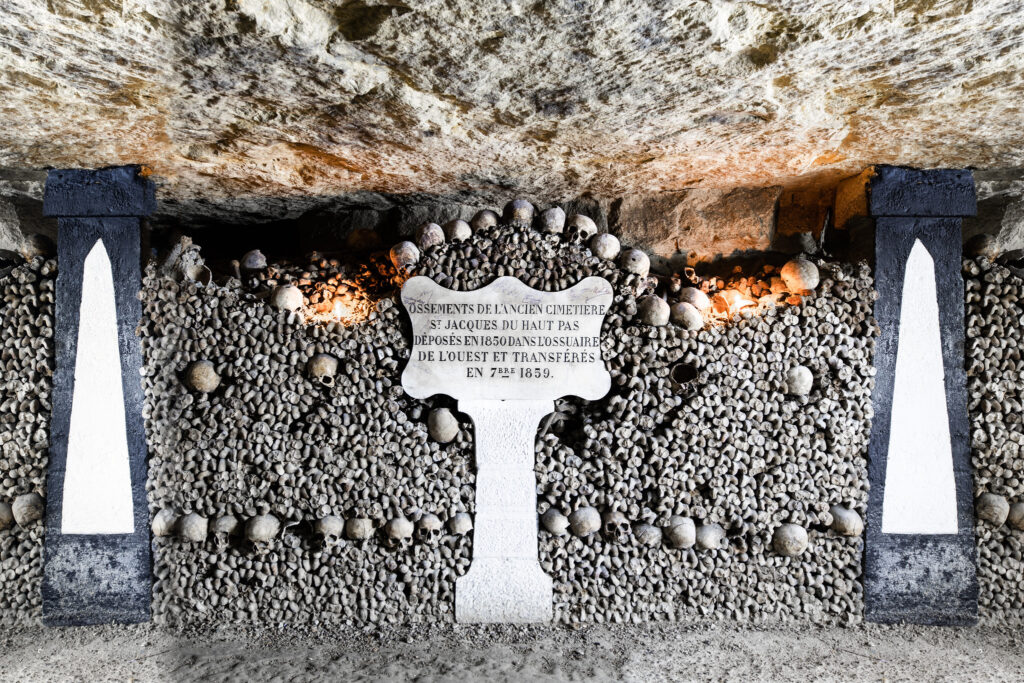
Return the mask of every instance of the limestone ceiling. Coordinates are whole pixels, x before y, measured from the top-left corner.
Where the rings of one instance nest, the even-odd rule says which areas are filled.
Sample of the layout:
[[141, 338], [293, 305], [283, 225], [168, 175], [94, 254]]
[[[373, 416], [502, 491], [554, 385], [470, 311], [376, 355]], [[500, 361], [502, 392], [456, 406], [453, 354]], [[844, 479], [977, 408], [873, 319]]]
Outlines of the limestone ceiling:
[[384, 194], [426, 193], [461, 200], [499, 201], [517, 194], [548, 202], [588, 193], [601, 198], [691, 188], [807, 184], [851, 174], [872, 163], [995, 168], [1024, 166], [1024, 50], [1020, 41], [1024, 3], [1014, 0], [834, 0], [775, 2], [588, 0], [537, 1], [430, 0], [386, 3], [326, 0], [2, 0], [0, 6], [0, 179], [11, 191], [38, 192], [38, 183], [18, 181], [45, 167], [146, 163], [159, 179], [162, 210], [170, 215], [244, 211], [266, 217], [293, 217], [322, 202], [377, 205]]

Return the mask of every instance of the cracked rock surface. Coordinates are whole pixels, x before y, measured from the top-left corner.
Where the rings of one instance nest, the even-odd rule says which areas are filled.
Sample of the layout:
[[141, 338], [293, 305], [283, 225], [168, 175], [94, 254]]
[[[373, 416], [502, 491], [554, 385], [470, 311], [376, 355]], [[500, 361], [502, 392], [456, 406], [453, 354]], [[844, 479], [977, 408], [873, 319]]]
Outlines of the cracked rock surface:
[[700, 188], [787, 185], [801, 178], [850, 176], [871, 163], [993, 168], [1024, 165], [1017, 103], [1023, 93], [1019, 3], [1011, 0], [922, 0], [887, 3], [804, 0], [787, 3], [719, 2], [475, 2], [468, 0], [260, 0], [126, 3], [115, 0], [7, 0], [0, 25], [0, 111], [5, 124], [0, 167], [14, 174], [46, 167], [88, 167], [117, 163], [147, 163], [161, 181], [162, 210], [170, 213], [289, 217], [334, 200], [374, 207], [383, 201], [379, 193], [423, 193], [452, 198], [504, 199], [511, 191], [539, 201], [566, 200], [588, 192], [598, 198]]

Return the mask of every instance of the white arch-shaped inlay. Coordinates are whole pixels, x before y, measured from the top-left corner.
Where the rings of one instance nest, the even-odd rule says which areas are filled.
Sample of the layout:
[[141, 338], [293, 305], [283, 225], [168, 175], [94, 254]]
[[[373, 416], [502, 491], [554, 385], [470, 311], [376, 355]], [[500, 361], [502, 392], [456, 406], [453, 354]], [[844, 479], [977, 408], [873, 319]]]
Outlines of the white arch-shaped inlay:
[[899, 324], [882, 516], [882, 532], [897, 534], [954, 534], [958, 533], [957, 508], [951, 441], [945, 389], [941, 330], [933, 258], [920, 240], [915, 240], [906, 264]]
[[78, 335], [62, 505], [61, 530], [62, 534], [129, 534], [134, 532], [134, 518], [114, 285], [110, 260], [102, 240], [98, 239], [84, 261]]

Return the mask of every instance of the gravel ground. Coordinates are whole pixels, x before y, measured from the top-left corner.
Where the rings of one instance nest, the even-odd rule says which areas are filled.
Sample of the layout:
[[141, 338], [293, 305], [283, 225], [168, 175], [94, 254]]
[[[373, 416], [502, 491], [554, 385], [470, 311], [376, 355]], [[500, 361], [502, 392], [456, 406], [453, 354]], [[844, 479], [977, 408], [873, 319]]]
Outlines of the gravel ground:
[[356, 629], [307, 633], [263, 630], [171, 631], [150, 625], [67, 629], [29, 629], [0, 631], [0, 680], [21, 682], [126, 680], [139, 681], [339, 681], [466, 681], [567, 681], [754, 680], [777, 681], [840, 680], [1021, 680], [1024, 676], [1024, 640], [1014, 630], [986, 628], [962, 630], [915, 627], [814, 628], [757, 630], [714, 623], [652, 627], [593, 626], [578, 630], [532, 627], [454, 627], [449, 625], [378, 631]]

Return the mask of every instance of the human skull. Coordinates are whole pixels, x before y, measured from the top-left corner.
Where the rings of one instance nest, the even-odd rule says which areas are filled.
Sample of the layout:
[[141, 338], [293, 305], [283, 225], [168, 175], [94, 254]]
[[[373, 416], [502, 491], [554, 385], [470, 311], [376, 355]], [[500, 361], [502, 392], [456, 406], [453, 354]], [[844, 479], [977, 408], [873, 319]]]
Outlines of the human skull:
[[1010, 527], [1017, 530], [1024, 530], [1024, 503], [1018, 502], [1011, 505], [1008, 512], [1008, 516], [1005, 523]]
[[314, 521], [313, 530], [318, 537], [324, 549], [334, 546], [341, 540], [344, 533], [345, 525], [345, 520], [335, 515], [329, 515]]
[[445, 242], [445, 233], [441, 226], [432, 222], [426, 222], [417, 227], [414, 234], [416, 243], [420, 249], [427, 249], [433, 246], [441, 244]]
[[445, 223], [443, 230], [444, 234], [448, 241], [455, 242], [464, 241], [471, 238], [473, 233], [470, 224], [463, 220], [459, 219], [455, 219]]
[[159, 537], [169, 536], [173, 534], [176, 528], [179, 517], [179, 514], [174, 510], [170, 508], [163, 508], [154, 515], [151, 525], [153, 535]]
[[683, 301], [679, 301], [672, 305], [670, 309], [670, 319], [672, 323], [685, 329], [690, 331], [694, 331], [702, 329], [704, 322], [703, 317], [699, 309], [691, 303]]
[[535, 211], [534, 206], [528, 201], [524, 199], [516, 199], [505, 206], [505, 214], [507, 219], [512, 223], [528, 226], [532, 223]]
[[412, 523], [404, 517], [399, 517], [390, 520], [386, 523], [383, 529], [383, 541], [385, 546], [392, 549], [406, 549], [411, 543], [414, 529]]
[[247, 252], [243, 255], [240, 263], [241, 269], [248, 271], [259, 271], [267, 268], [267, 259], [258, 248]]
[[403, 241], [392, 247], [389, 253], [390, 260], [397, 270], [402, 271], [406, 271], [412, 268], [419, 260], [420, 256], [420, 252], [417, 246], [411, 241]]
[[201, 543], [205, 541], [208, 533], [208, 519], [194, 512], [193, 512], [184, 516], [179, 522], [179, 530], [181, 537], [188, 541], [196, 543]]
[[600, 530], [601, 526], [601, 518], [600, 514], [596, 508], [589, 506], [585, 506], [574, 511], [569, 517], [570, 530], [575, 536], [582, 537], [588, 536]]
[[215, 547], [219, 550], [224, 550], [229, 544], [231, 536], [237, 534], [239, 529], [239, 522], [237, 518], [232, 515], [224, 515], [214, 519], [211, 525], [210, 531], [213, 537]]
[[602, 533], [607, 540], [622, 543], [630, 536], [630, 526], [625, 516], [620, 511], [608, 511], [603, 515], [602, 526]]
[[573, 214], [568, 219], [565, 231], [570, 241], [577, 243], [585, 243], [598, 232], [597, 224], [589, 217], [579, 214]]
[[656, 295], [651, 294], [639, 298], [637, 302], [637, 316], [643, 324], [654, 326], [663, 326], [669, 323], [671, 315], [671, 308], [665, 300]]
[[788, 523], [782, 525], [775, 530], [772, 542], [773, 549], [779, 554], [786, 557], [795, 557], [803, 553], [806, 549], [808, 545], [808, 535], [805, 528], [796, 524]]
[[854, 537], [859, 536], [863, 533], [864, 527], [863, 521], [857, 512], [841, 505], [835, 505], [830, 508], [830, 513], [832, 517], [831, 528], [840, 535]]
[[364, 517], [357, 517], [346, 520], [345, 525], [345, 533], [349, 539], [354, 540], [364, 541], [372, 537], [374, 531], [372, 521]]
[[447, 523], [452, 534], [459, 535], [466, 535], [472, 530], [473, 526], [472, 518], [467, 512], [459, 512], [452, 516]]
[[687, 549], [693, 546], [696, 541], [696, 528], [692, 519], [678, 516], [675, 516], [670, 519], [668, 527], [665, 532], [666, 539], [670, 547], [680, 549]]
[[661, 545], [662, 539], [662, 532], [660, 528], [651, 524], [641, 523], [635, 526], [633, 530], [634, 535], [640, 544], [650, 546], [657, 546]]
[[635, 274], [642, 278], [646, 278], [650, 270], [650, 260], [647, 254], [640, 250], [632, 247], [621, 252], [619, 258], [620, 267], [627, 272]]
[[559, 207], [552, 207], [541, 212], [539, 219], [539, 227], [542, 232], [550, 234], [555, 234], [562, 233], [565, 225], [566, 217], [564, 210]]
[[699, 526], [696, 529], [696, 543], [699, 548], [707, 550], [718, 550], [726, 536], [725, 530], [718, 524], [712, 523]]
[[798, 257], [784, 264], [780, 271], [780, 275], [788, 290], [793, 293], [800, 293], [817, 288], [820, 280], [819, 270], [815, 264], [804, 258]]
[[442, 533], [442, 524], [440, 519], [435, 514], [427, 513], [420, 517], [416, 525], [415, 534], [417, 542], [433, 544], [440, 540]]
[[205, 359], [193, 362], [187, 369], [185, 375], [185, 382], [188, 387], [193, 390], [202, 393], [210, 393], [216, 390], [221, 384], [221, 378], [217, 372], [214, 364], [210, 361]]
[[[988, 522], [997, 527], [1001, 527], [1006, 520], [1010, 510], [1010, 506], [1005, 497], [988, 492], [980, 495], [976, 500], [976, 514], [977, 518]], [[15, 514], [17, 518], [17, 512], [15, 509]]]
[[542, 526], [545, 530], [554, 535], [560, 536], [565, 534], [569, 525], [569, 519], [557, 509], [552, 507], [542, 514], [540, 520]]
[[307, 365], [307, 370], [311, 379], [317, 381], [326, 386], [333, 386], [338, 367], [338, 360], [335, 356], [324, 353], [316, 353], [309, 361]]
[[439, 443], [449, 443], [455, 439], [459, 431], [459, 425], [458, 421], [448, 408], [435, 408], [428, 414], [427, 423], [428, 433], [431, 438]]
[[271, 294], [270, 305], [279, 310], [290, 311], [295, 311], [302, 307], [304, 302], [302, 291], [297, 287], [289, 284], [276, 287]]
[[499, 216], [494, 211], [485, 209], [478, 212], [473, 218], [471, 222], [471, 228], [475, 231], [477, 231], [497, 225], [499, 221]]
[[809, 394], [813, 387], [814, 377], [810, 369], [801, 365], [797, 365], [787, 370], [786, 381], [786, 393], [797, 396], [805, 396]]
[[679, 301], [692, 305], [699, 311], [703, 313], [711, 308], [711, 302], [706, 293], [695, 287], [685, 287], [679, 291]]
[[607, 260], [613, 260], [619, 255], [621, 248], [620, 242], [617, 237], [609, 233], [602, 233], [593, 236], [590, 241], [590, 249], [593, 254], [598, 257]]
[[280, 522], [274, 515], [267, 514], [255, 516], [247, 522], [245, 529], [245, 534], [248, 541], [255, 547], [260, 549], [266, 548], [272, 539], [276, 537], [281, 527]]

